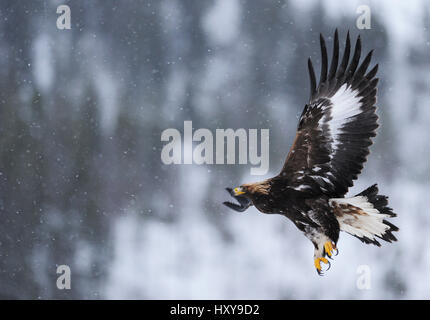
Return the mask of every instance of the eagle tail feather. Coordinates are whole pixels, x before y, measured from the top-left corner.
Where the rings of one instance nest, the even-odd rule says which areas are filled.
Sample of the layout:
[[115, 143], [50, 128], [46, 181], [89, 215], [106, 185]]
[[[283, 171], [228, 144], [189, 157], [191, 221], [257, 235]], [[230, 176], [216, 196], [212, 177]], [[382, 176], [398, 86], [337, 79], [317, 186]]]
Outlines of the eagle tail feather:
[[386, 219], [397, 216], [388, 205], [388, 201], [386, 196], [378, 194], [378, 186], [375, 184], [351, 198], [338, 198], [330, 199], [330, 204], [338, 220], [340, 226], [340, 230], [348, 233], [356, 237], [366, 244], [372, 244], [381, 246], [377, 238], [384, 240], [388, 242], [398, 241], [392, 232], [400, 230]]

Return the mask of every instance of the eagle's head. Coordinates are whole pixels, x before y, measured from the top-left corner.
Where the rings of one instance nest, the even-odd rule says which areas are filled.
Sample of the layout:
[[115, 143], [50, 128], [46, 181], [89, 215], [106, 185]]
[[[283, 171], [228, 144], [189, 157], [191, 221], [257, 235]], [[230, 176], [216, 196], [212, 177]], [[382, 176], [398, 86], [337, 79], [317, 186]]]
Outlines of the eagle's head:
[[257, 200], [260, 195], [267, 194], [269, 193], [269, 183], [265, 181], [257, 183], [245, 184], [240, 186], [233, 189], [227, 187], [226, 189], [229, 193], [239, 204], [237, 204], [230, 202], [224, 202], [225, 205], [234, 210], [241, 212], [245, 211], [248, 207], [252, 205], [253, 201]]
[[252, 201], [246, 196], [246, 191], [243, 191], [246, 189], [242, 189], [242, 187], [243, 186], [232, 189], [233, 188], [226, 188], [227, 192], [237, 201], [237, 203], [233, 203], [228, 201], [224, 202], [223, 204], [232, 209], [239, 212], [243, 212], [244, 211], [252, 205]]
[[263, 182], [251, 183], [247, 183], [233, 189], [234, 195], [237, 196], [244, 196], [252, 198], [253, 196], [266, 195], [269, 193], [270, 188], [270, 184], [266, 181], [261, 181]]
[[249, 192], [246, 187], [247, 186], [242, 185], [242, 186], [237, 187], [233, 189], [233, 195], [236, 196], [244, 195], [248, 193], [249, 193]]

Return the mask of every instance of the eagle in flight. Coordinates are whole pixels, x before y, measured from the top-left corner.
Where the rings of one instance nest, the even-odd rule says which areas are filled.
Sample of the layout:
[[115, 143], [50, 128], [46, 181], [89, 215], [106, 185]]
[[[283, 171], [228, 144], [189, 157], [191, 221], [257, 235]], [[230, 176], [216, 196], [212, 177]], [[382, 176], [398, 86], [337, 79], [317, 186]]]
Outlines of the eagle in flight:
[[340, 231], [346, 232], [356, 237], [365, 243], [380, 246], [377, 238], [390, 242], [397, 240], [393, 233], [399, 229], [386, 220], [397, 215], [387, 205], [387, 197], [378, 194], [378, 188], [376, 184], [352, 197], [344, 197], [362, 169], [378, 126], [375, 106], [378, 80], [376, 76], [378, 65], [367, 71], [371, 60], [373, 50], [369, 52], [360, 65], [361, 44], [359, 35], [350, 61], [351, 46], [349, 31], [347, 35], [343, 57], [339, 59], [339, 37], [336, 29], [331, 62], [329, 67], [324, 37], [320, 34], [321, 60], [321, 71], [318, 85], [311, 59], [307, 60], [310, 79], [310, 98], [300, 117], [294, 141], [281, 172], [276, 176], [261, 182], [244, 184], [233, 189], [227, 188], [228, 193], [239, 203], [223, 202], [230, 208], [241, 212], [254, 205], [261, 213], [286, 215], [297, 226], [314, 245], [314, 265], [319, 275], [323, 273], [321, 262], [327, 265], [327, 271], [330, 266], [328, 259], [338, 252], [336, 248]]

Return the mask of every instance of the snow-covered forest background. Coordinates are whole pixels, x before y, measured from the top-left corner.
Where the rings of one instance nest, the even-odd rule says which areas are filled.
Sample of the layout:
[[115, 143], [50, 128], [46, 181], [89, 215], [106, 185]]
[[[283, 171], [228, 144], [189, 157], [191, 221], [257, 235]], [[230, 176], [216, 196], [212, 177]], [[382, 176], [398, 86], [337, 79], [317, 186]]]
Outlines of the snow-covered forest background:
[[[261, 1], [229, 0], [59, 1], [1, 0], [0, 5], [0, 298], [57, 299], [171, 298], [354, 299], [430, 298], [430, 213], [428, 209], [430, 167], [430, 3], [426, 1], [327, 1], [311, 0]], [[397, 243], [372, 248], [345, 234], [340, 235], [339, 252], [325, 278], [317, 276], [313, 264], [313, 246], [286, 217], [261, 215], [253, 208], [242, 214], [227, 209], [221, 203], [229, 199], [224, 187], [267, 178], [279, 172], [294, 136], [298, 117], [308, 97], [309, 89], [306, 60], [310, 55], [319, 73], [319, 32], [324, 33], [331, 51], [333, 31], [338, 27], [342, 46], [348, 29], [354, 38], [361, 33], [364, 51], [375, 49], [374, 62], [380, 65], [378, 103], [381, 126], [366, 167], [351, 193], [357, 193], [376, 182], [399, 216], [393, 222], [400, 227]], [[164, 165], [159, 157], [162, 149], [161, 132], [168, 127], [182, 130], [184, 120], [192, 120], [194, 128], [270, 128], [270, 173], [262, 177], [249, 175], [250, 165]], [[66, 3], [71, 9], [72, 30], [58, 30], [56, 7]], [[357, 6], [369, 4], [371, 13], [371, 30], [357, 30]], [[57, 290], [58, 265], [71, 266], [71, 290]], [[356, 284], [360, 265], [368, 266], [371, 273], [371, 289], [361, 291]]]

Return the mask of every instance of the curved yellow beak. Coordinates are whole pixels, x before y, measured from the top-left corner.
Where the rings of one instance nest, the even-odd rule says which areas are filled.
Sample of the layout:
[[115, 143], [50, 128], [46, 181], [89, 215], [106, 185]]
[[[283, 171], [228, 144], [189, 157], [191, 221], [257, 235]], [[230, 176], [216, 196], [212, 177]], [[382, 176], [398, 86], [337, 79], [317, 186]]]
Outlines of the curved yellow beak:
[[245, 194], [245, 193], [241, 187], [237, 187], [233, 189], [234, 193], [236, 196], [240, 195]]

